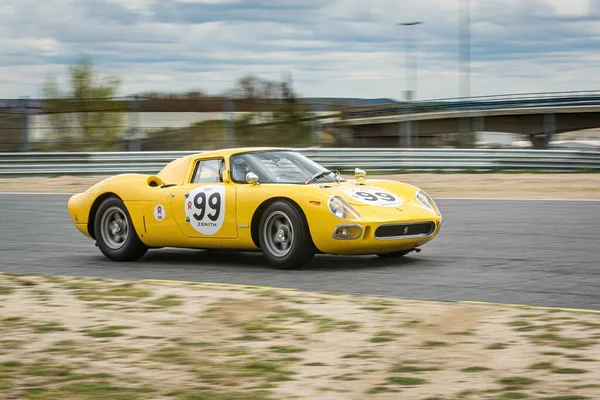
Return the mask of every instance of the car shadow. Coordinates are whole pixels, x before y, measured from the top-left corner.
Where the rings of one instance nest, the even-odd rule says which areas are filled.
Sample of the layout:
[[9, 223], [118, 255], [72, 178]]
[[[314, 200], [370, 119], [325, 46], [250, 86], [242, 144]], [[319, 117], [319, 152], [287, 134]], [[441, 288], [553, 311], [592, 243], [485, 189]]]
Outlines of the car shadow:
[[[150, 266], [162, 266], [168, 265], [175, 266], [192, 265], [200, 267], [204, 264], [211, 266], [254, 268], [262, 270], [277, 270], [270, 266], [260, 252], [251, 252], [224, 250], [165, 249], [151, 249], [138, 263]], [[427, 259], [416, 255], [397, 258], [382, 258], [375, 256], [340, 256], [317, 254], [311, 262], [297, 271], [334, 271], [349, 270], [402, 268], [417, 267], [428, 265]]]

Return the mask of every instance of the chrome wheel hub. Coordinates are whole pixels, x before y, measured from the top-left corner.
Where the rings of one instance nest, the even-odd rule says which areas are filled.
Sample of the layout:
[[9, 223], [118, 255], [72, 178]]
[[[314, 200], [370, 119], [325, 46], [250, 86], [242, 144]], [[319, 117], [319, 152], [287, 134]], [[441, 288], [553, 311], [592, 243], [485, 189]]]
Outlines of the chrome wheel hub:
[[273, 211], [267, 218], [264, 226], [263, 237], [266, 248], [272, 256], [281, 257], [285, 257], [291, 250], [294, 238], [294, 233], [291, 221], [285, 213], [281, 211]]
[[101, 229], [100, 234], [105, 244], [110, 248], [114, 250], [117, 250], [124, 246], [129, 234], [127, 217], [119, 207], [111, 207], [105, 211], [101, 218]]

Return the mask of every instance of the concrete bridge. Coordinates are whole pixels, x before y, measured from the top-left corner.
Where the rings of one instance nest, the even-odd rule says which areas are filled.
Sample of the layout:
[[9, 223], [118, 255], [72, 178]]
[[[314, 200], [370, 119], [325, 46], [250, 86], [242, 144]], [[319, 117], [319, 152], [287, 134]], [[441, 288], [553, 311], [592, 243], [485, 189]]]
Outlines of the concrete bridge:
[[600, 97], [593, 98], [587, 97], [583, 100], [579, 97], [567, 99], [562, 98], [560, 102], [555, 99], [536, 99], [535, 103], [522, 102], [509, 104], [505, 101], [496, 103], [472, 101], [462, 109], [444, 109], [438, 105], [437, 110], [426, 102], [415, 105], [416, 112], [411, 112], [407, 106], [397, 108], [392, 115], [376, 115], [383, 113], [390, 114], [392, 110], [367, 110], [348, 113], [333, 125], [344, 130], [347, 138], [355, 146], [432, 147], [440, 145], [448, 134], [466, 134], [474, 132], [504, 132], [521, 134], [529, 138], [535, 148], [545, 148], [555, 134], [600, 127]]

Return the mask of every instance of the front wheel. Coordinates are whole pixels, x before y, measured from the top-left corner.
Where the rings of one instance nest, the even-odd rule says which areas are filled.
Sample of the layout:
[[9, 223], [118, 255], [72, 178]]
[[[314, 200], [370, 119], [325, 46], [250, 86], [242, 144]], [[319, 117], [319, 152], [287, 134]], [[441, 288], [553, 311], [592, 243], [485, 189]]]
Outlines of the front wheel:
[[139, 238], [135, 230], [130, 216], [124, 203], [118, 198], [112, 197], [107, 199], [101, 204], [95, 217], [94, 226], [95, 237], [99, 248], [104, 255], [111, 260], [116, 261], [135, 261], [142, 257], [147, 252], [148, 247], [143, 244]]
[[270, 264], [279, 269], [290, 269], [299, 268], [309, 263], [315, 255], [315, 248], [304, 216], [298, 209], [288, 202], [284, 201], [278, 201], [268, 206], [262, 215], [259, 227], [259, 243], [264, 256]]

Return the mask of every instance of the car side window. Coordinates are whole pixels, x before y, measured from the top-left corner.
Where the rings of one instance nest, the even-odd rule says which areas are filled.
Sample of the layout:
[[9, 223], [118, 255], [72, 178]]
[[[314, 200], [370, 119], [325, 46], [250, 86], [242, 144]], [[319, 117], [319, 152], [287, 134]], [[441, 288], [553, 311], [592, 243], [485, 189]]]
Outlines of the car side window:
[[207, 183], [222, 182], [222, 173], [224, 165], [224, 161], [221, 159], [214, 159], [210, 160], [201, 160], [197, 162], [193, 176], [192, 183]]

